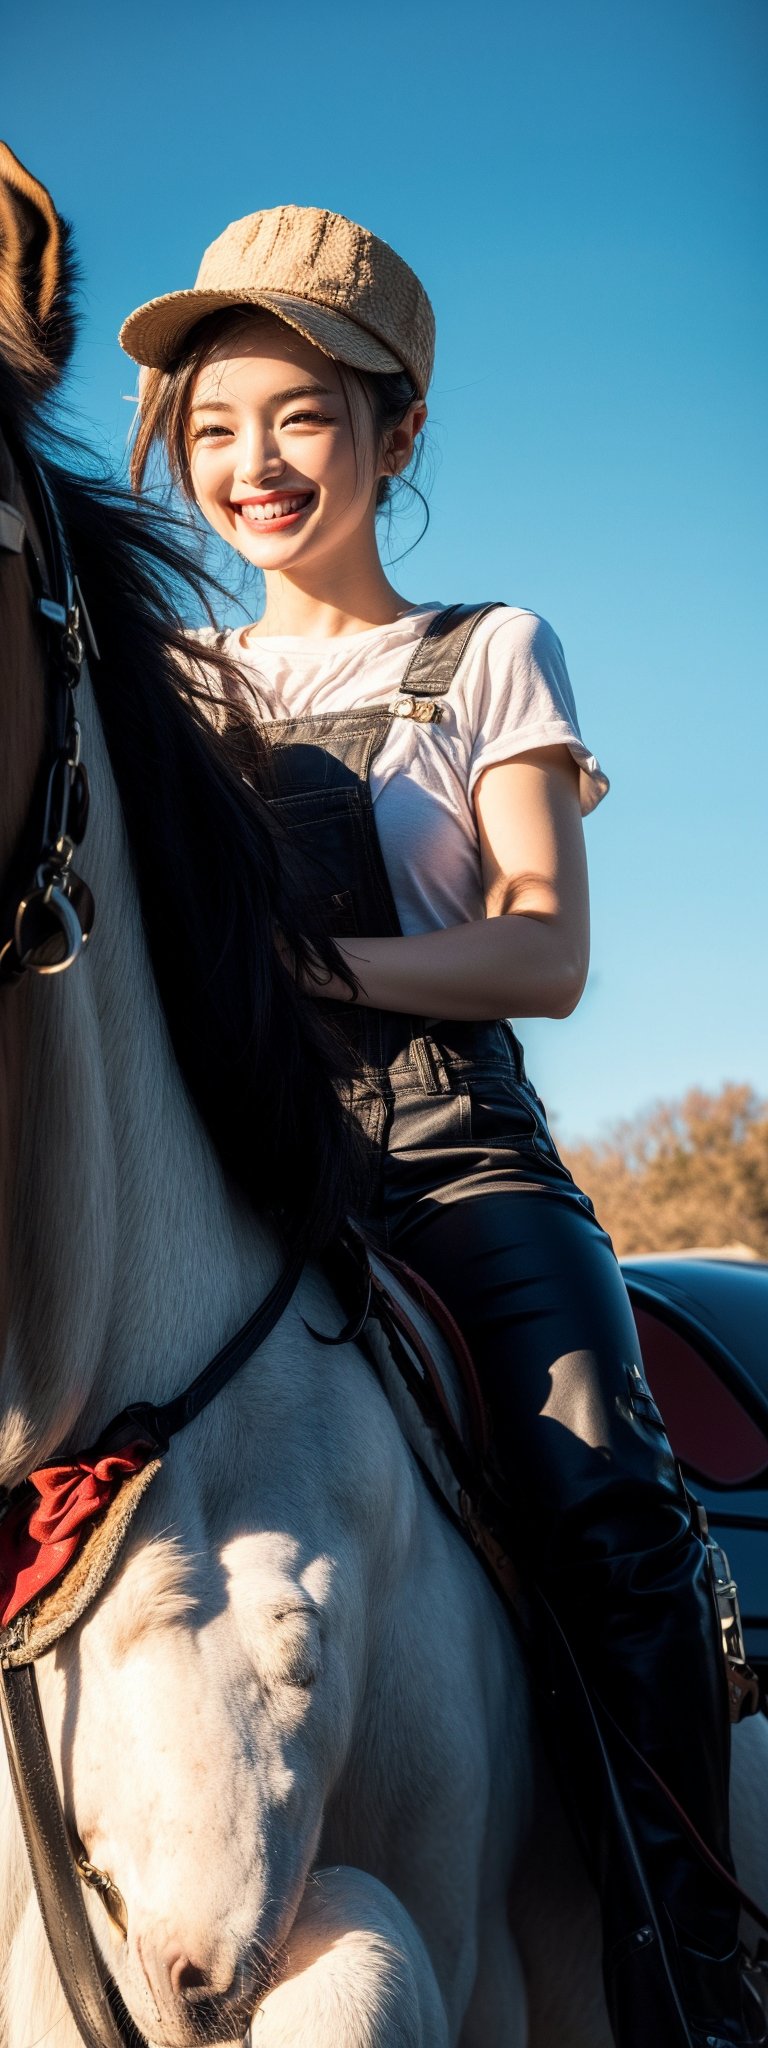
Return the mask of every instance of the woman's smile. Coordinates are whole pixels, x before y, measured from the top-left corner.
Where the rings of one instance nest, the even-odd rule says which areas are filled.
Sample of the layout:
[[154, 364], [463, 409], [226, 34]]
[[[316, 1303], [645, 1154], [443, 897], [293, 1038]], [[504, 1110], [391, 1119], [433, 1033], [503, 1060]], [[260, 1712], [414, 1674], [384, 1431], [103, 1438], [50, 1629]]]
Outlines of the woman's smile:
[[315, 491], [290, 492], [285, 491], [257, 495], [239, 500], [234, 498], [229, 500], [236, 515], [248, 524], [262, 529], [283, 530], [296, 524], [311, 505], [315, 497]]

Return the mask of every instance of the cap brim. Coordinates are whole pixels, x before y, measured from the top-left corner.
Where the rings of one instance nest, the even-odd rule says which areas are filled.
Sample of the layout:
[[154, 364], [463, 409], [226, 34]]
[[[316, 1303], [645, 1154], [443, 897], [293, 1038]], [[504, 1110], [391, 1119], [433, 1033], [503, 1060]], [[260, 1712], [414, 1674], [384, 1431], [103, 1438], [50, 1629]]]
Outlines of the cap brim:
[[402, 361], [373, 334], [334, 309], [276, 292], [251, 290], [190, 290], [169, 294], [149, 302], [131, 314], [120, 329], [119, 342], [124, 351], [143, 368], [169, 369], [179, 356], [188, 333], [208, 315], [228, 307], [257, 308], [276, 316], [331, 358], [358, 369], [381, 373], [403, 371]]

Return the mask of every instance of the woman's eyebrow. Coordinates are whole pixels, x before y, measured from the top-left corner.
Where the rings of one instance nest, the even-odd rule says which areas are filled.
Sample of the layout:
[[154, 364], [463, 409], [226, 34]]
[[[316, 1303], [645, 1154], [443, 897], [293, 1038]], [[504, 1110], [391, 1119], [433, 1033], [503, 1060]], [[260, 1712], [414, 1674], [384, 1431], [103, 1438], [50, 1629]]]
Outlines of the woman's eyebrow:
[[330, 388], [315, 384], [306, 384], [301, 386], [293, 387], [272, 394], [272, 402], [276, 404], [282, 404], [303, 396], [335, 395]]
[[[272, 394], [270, 402], [275, 405], [286, 403], [298, 398], [308, 396], [335, 396], [331, 388], [313, 384], [308, 384], [289, 388]], [[232, 409], [232, 401], [207, 399], [203, 397], [196, 400], [191, 409], [193, 413], [200, 410], [226, 412]]]

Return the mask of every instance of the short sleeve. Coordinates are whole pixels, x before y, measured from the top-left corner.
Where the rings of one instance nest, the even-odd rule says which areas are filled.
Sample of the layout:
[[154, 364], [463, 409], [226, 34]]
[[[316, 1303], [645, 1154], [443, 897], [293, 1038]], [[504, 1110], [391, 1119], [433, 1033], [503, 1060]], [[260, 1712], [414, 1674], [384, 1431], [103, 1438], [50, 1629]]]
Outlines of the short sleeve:
[[464, 700], [458, 715], [467, 721], [470, 756], [468, 790], [470, 797], [481, 774], [490, 766], [510, 760], [527, 751], [549, 746], [567, 746], [579, 766], [581, 811], [585, 815], [594, 809], [609, 789], [608, 777], [581, 737], [573, 693], [561, 642], [547, 621], [532, 612], [506, 609], [490, 614], [478, 630], [457, 681]]

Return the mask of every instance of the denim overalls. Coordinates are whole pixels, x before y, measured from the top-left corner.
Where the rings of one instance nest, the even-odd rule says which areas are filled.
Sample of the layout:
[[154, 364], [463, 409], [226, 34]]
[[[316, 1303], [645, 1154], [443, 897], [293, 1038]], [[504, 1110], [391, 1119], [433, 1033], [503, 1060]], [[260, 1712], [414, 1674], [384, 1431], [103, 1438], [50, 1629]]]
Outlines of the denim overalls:
[[[609, 1240], [558, 1155], [539, 1099], [527, 1079], [520, 1044], [508, 1023], [451, 1023], [340, 1004], [332, 1006], [360, 1061], [351, 1103], [376, 1157], [375, 1191], [366, 1223], [442, 1294], [469, 1342], [492, 1418], [499, 1490], [511, 1515], [516, 1553], [543, 1586], [576, 1651], [582, 1670], [640, 1751], [650, 1759], [719, 1857], [728, 1862], [728, 1734], [723, 1718], [724, 1673], [706, 1560], [664, 1431], [644, 1379], [634, 1319]], [[305, 857], [308, 886], [326, 908], [328, 932], [337, 937], [394, 935], [400, 927], [377, 836], [368, 776], [394, 716], [436, 721], [472, 631], [486, 608], [451, 607], [433, 620], [409, 662], [393, 704], [268, 722], [260, 729], [272, 749], [274, 810]], [[728, 1945], [735, 1915], [717, 1887], [625, 1762], [623, 1787], [653, 1892], [678, 1930], [693, 1940], [704, 1925], [707, 1946]], [[607, 1954], [614, 2025], [623, 2040], [648, 2046], [648, 2014]], [[610, 1870], [601, 1877], [597, 1850], [593, 1857], [610, 1951]]]

